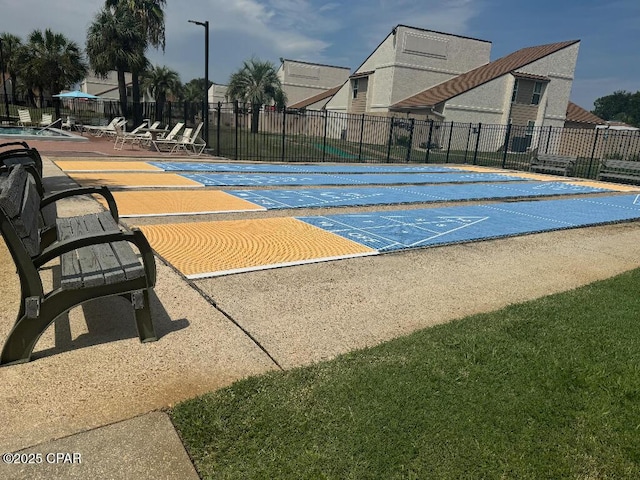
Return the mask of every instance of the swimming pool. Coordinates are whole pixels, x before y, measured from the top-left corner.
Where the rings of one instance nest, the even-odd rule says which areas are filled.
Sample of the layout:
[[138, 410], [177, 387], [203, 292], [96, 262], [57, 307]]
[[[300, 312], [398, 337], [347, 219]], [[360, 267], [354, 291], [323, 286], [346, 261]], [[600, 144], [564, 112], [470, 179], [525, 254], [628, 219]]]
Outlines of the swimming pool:
[[66, 132], [60, 129], [52, 128], [31, 127], [11, 126], [0, 126], [0, 139], [27, 140], [42, 140], [73, 141], [88, 141], [88, 139], [84, 137]]

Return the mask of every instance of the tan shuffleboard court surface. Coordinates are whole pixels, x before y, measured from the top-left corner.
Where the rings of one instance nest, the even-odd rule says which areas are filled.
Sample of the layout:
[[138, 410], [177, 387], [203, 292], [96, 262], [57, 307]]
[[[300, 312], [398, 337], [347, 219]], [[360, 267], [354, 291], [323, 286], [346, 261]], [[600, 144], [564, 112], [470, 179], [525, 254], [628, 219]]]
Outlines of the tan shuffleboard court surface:
[[[221, 191], [213, 190], [162, 190], [150, 191], [120, 191], [112, 192], [118, 206], [119, 215], [124, 218], [129, 217], [154, 216], [181, 215], [254, 211], [265, 211], [266, 208]], [[101, 202], [106, 209], [107, 203], [102, 196], [96, 196], [97, 200]]]
[[139, 226], [155, 251], [188, 278], [195, 279], [256, 270], [370, 255], [375, 255], [377, 251], [293, 218], [270, 218], [264, 219], [152, 225]]
[[68, 173], [69, 177], [82, 186], [103, 186], [122, 188], [155, 187], [204, 187], [201, 183], [194, 181], [173, 173], [144, 173], [132, 172], [128, 173], [112, 172], [105, 172], [103, 173]]
[[148, 163], [143, 161], [110, 161], [82, 160], [78, 161], [72, 160], [54, 160], [54, 163], [61, 169], [66, 172], [115, 172], [119, 171], [128, 172], [162, 172], [163, 170]]

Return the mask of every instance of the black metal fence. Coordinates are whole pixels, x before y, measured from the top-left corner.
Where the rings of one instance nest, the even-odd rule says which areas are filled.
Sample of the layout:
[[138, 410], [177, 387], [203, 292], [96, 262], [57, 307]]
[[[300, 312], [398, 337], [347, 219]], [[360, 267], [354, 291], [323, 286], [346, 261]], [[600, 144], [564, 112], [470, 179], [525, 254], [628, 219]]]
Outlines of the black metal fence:
[[[520, 170], [527, 169], [532, 155], [536, 152], [577, 157], [576, 176], [587, 178], [596, 178], [601, 159], [613, 159], [640, 160], [640, 132], [627, 130], [542, 127], [444, 122], [412, 118], [362, 114], [358, 115], [324, 111], [277, 110], [271, 107], [254, 108], [250, 105], [236, 104], [217, 104], [210, 115], [211, 133], [209, 148], [218, 155], [233, 159], [292, 162], [377, 162], [400, 163], [460, 163]], [[254, 114], [259, 116], [257, 125], [251, 120]]]
[[[235, 103], [209, 104], [209, 130], [208, 145], [211, 152], [232, 159], [292, 162], [373, 162], [402, 163], [459, 163], [519, 170], [526, 170], [534, 152], [577, 157], [576, 176], [595, 179], [602, 159], [640, 160], [640, 131], [599, 128], [586, 129], [444, 122], [399, 116], [356, 114], [322, 111], [279, 110], [269, 106], [256, 106]], [[5, 104], [9, 102], [9, 116], [16, 118], [18, 108], [28, 108], [34, 122], [39, 122], [43, 113], [55, 113], [55, 101], [60, 101], [61, 115], [74, 117], [78, 123], [89, 125], [104, 124], [123, 113], [118, 100], [99, 100], [11, 97], [6, 101], [0, 92], [0, 118], [6, 117]], [[190, 127], [204, 118], [204, 104], [196, 102], [167, 102], [161, 107], [155, 102], [141, 102], [142, 117], [168, 125], [183, 122]], [[257, 122], [251, 122], [254, 114], [258, 116]], [[133, 106], [130, 102], [126, 110], [131, 111]]]
[[[55, 114], [57, 101], [61, 117], [65, 120], [67, 116], [71, 116], [77, 123], [88, 125], [99, 125], [107, 123], [116, 116], [124, 116], [130, 119], [134, 106], [132, 102], [127, 103], [126, 112], [123, 113], [119, 100], [109, 99], [99, 99], [67, 98], [20, 96], [8, 95], [6, 101], [4, 95], [0, 93], [0, 120], [4, 120], [6, 116], [6, 105], [9, 104], [9, 117], [15, 120], [18, 116], [18, 109], [28, 109], [34, 122], [40, 122], [43, 113]], [[181, 121], [190, 126], [203, 119], [203, 104], [199, 102], [167, 102], [162, 105], [152, 102], [140, 102], [141, 118], [160, 122], [166, 125], [172, 125]]]

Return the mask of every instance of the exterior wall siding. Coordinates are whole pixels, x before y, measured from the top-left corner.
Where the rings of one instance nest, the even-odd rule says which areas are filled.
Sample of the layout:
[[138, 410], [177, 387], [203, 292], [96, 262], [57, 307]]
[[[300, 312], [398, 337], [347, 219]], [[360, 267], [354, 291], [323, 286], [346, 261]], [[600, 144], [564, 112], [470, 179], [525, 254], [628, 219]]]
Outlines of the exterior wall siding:
[[521, 72], [544, 76], [552, 79], [546, 86], [541, 105], [543, 104], [544, 116], [540, 124], [563, 127], [573, 82], [579, 47], [579, 42], [547, 56], [520, 69]]
[[[350, 108], [348, 113], [354, 113], [356, 114], [365, 113], [367, 105], [367, 98], [369, 79], [366, 77], [357, 78], [358, 82], [358, 88], [357, 97], [355, 98], [352, 96]], [[353, 84], [353, 80], [349, 82], [351, 87]]]
[[538, 113], [538, 105], [528, 105], [516, 103], [511, 105], [511, 119], [513, 125], [523, 126], [527, 126], [529, 121], [536, 121]]
[[332, 66], [285, 60], [276, 73], [282, 84], [287, 97], [287, 104], [293, 104], [306, 99], [342, 84], [348, 79], [350, 72], [350, 68], [336, 67]]

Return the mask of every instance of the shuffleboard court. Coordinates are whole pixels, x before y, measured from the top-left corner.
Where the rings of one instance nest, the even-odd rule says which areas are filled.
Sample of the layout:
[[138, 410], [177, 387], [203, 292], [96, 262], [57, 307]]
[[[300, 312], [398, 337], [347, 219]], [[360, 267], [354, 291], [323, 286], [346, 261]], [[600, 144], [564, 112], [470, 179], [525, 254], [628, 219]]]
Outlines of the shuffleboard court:
[[322, 229], [292, 218], [271, 218], [267, 219], [165, 224], [140, 226], [155, 251], [187, 277], [193, 279], [256, 270], [377, 254], [376, 251], [357, 242], [339, 237]]
[[503, 237], [640, 219], [640, 195], [625, 195], [594, 198], [515, 202], [484, 205], [369, 213], [361, 214], [303, 217], [299, 219], [347, 239], [353, 240], [381, 252]]
[[158, 173], [118, 172], [104, 172], [102, 173], [68, 173], [70, 178], [83, 186], [107, 186], [111, 188], [126, 188], [161, 187], [184, 187], [201, 188], [203, 184], [174, 173], [156, 172]]
[[339, 164], [299, 164], [295, 163], [285, 164], [253, 163], [219, 163], [197, 162], [148, 162], [155, 168], [167, 171], [198, 172], [239, 172], [248, 173], [252, 172], [263, 173], [389, 173], [456, 173], [458, 169], [450, 167], [430, 165], [361, 165]]
[[61, 169], [66, 172], [117, 172], [162, 172], [164, 170], [155, 166], [148, 162], [142, 161], [98, 160], [54, 160], [54, 163]]
[[165, 224], [140, 226], [154, 249], [188, 278], [195, 279], [256, 270], [339, 259], [380, 254], [399, 250], [490, 239], [640, 219], [640, 194], [591, 198], [536, 201], [427, 209], [405, 210], [324, 216]]
[[[152, 191], [115, 191], [114, 194], [121, 217], [187, 215], [273, 210], [278, 209], [311, 208], [386, 205], [452, 201], [483, 200], [583, 194], [612, 192], [611, 190], [562, 182], [532, 182], [526, 183], [469, 184], [455, 185], [428, 185], [397, 187], [346, 187], [307, 189], [214, 190], [207, 189], [171, 190], [164, 189]], [[103, 197], [96, 197], [106, 207]]]
[[[212, 190], [194, 189], [192, 190], [166, 190], [144, 191], [116, 191], [112, 192], [118, 206], [119, 216], [123, 218], [154, 216], [197, 215], [213, 213], [224, 213], [258, 211], [265, 211], [266, 208], [220, 190]], [[96, 195], [95, 198], [107, 209], [107, 204], [103, 197]]]
[[289, 186], [336, 185], [366, 185], [454, 183], [501, 182], [509, 182], [526, 181], [526, 179], [515, 176], [492, 173], [466, 173], [462, 172], [453, 174], [441, 173], [425, 174], [421, 173], [403, 174], [314, 174], [286, 175], [270, 174], [266, 175], [254, 174], [194, 173], [185, 173], [179, 174], [188, 179], [206, 186], [270, 186], [285, 185]]
[[361, 187], [353, 189], [346, 188], [295, 190], [233, 190], [226, 192], [269, 210], [274, 209], [361, 206], [412, 203], [497, 199], [506, 198], [524, 198], [548, 196], [586, 194], [610, 192], [612, 190], [562, 182], [529, 182], [531, 183], [503, 184], [490, 183], [455, 185], [425, 185], [401, 187]]

